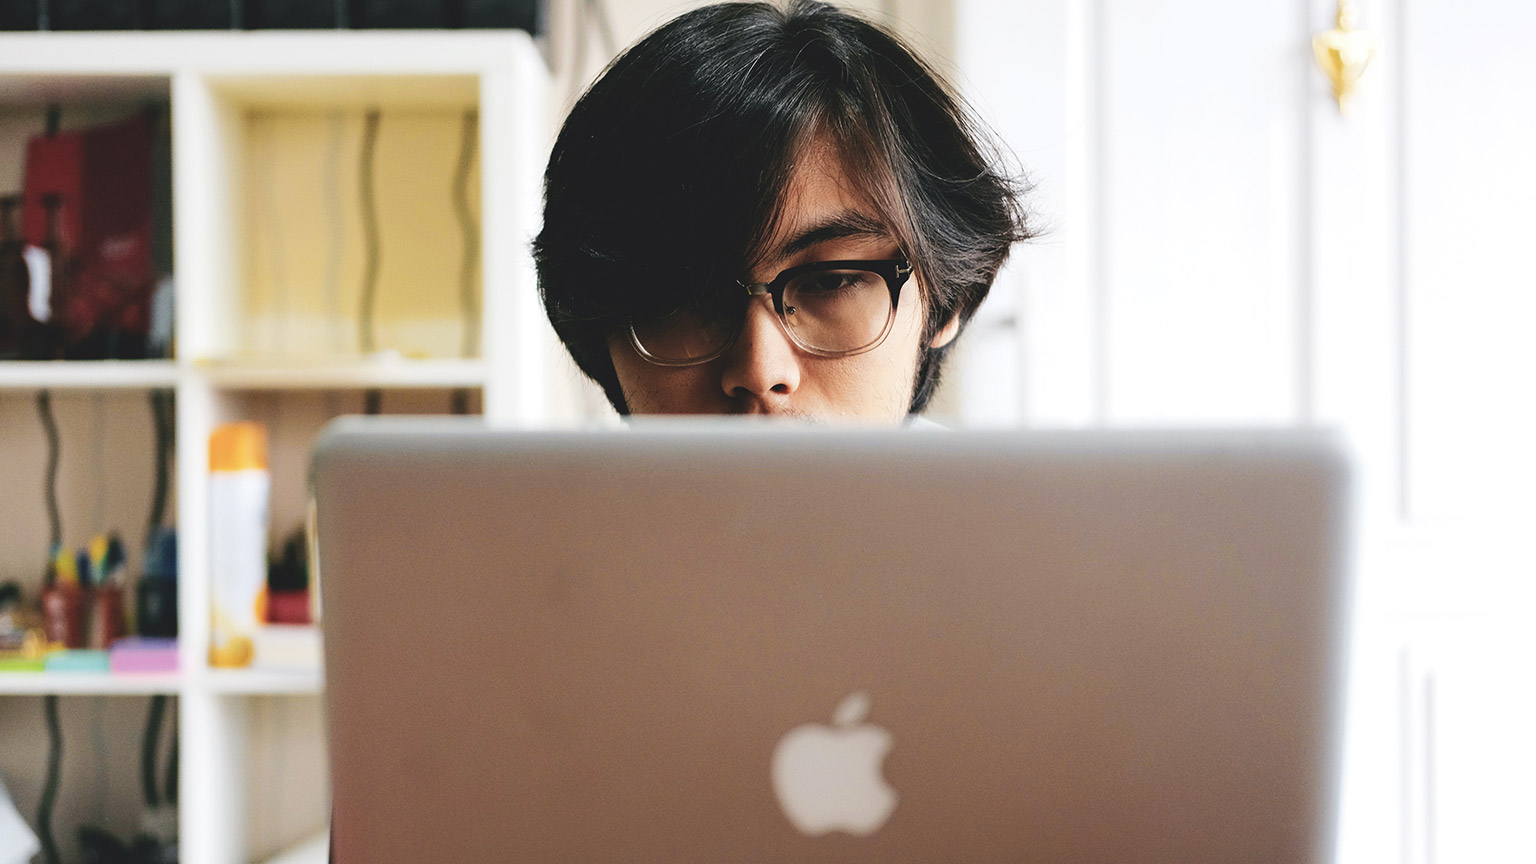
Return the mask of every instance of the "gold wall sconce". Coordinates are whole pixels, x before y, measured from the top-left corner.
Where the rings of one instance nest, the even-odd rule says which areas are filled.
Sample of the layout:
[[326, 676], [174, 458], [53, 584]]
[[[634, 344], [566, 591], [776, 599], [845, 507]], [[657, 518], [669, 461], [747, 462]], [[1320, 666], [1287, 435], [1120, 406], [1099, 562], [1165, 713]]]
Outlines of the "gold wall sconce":
[[1328, 78], [1341, 114], [1347, 114], [1349, 101], [1376, 51], [1376, 40], [1373, 34], [1355, 28], [1356, 12], [1354, 4], [1348, 0], [1339, 0], [1335, 28], [1315, 35], [1313, 39], [1314, 55], [1319, 66]]

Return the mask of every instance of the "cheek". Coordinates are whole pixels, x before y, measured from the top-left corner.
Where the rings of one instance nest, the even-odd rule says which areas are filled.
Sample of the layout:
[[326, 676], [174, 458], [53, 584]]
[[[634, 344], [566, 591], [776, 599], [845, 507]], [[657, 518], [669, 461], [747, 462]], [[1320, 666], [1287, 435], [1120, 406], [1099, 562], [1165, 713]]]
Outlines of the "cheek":
[[609, 340], [609, 352], [619, 384], [631, 413], [645, 413], [648, 405], [653, 401], [655, 388], [646, 369], [641, 368], [643, 363], [630, 349], [627, 342], [616, 337]]
[[900, 372], [896, 379], [899, 383], [903, 414], [911, 397], [921, 351], [924, 327], [924, 306], [915, 281], [903, 291], [898, 307], [897, 316], [890, 339], [894, 350], [891, 362], [900, 366]]
[[915, 373], [923, 331], [924, 307], [918, 282], [914, 279], [904, 286], [900, 296], [891, 332], [880, 353], [889, 347], [889, 361], [903, 364], [909, 374], [904, 386], [909, 386]]
[[914, 345], [921, 340], [923, 325], [923, 306], [921, 292], [915, 279], [903, 288], [898, 304], [896, 320], [893, 325], [893, 338], [900, 336], [905, 341], [909, 341]]
[[821, 373], [842, 413], [848, 413], [852, 406], [859, 406], [856, 413], [903, 418], [910, 405], [918, 362], [922, 330], [922, 306], [915, 292], [904, 291], [889, 335], [880, 347], [865, 354], [821, 364]]
[[635, 414], [680, 413], [693, 413], [708, 409], [701, 404], [701, 394], [711, 393], [708, 376], [713, 364], [697, 367], [676, 368], [660, 367], [645, 361], [634, 353], [627, 340], [615, 338], [609, 342], [609, 353], [630, 413]]

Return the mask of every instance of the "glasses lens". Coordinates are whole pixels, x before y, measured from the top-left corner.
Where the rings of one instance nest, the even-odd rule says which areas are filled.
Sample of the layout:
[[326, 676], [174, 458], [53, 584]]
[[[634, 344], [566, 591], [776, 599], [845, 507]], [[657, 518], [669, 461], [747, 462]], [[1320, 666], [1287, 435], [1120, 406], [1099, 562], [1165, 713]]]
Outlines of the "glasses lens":
[[801, 343], [816, 350], [833, 353], [851, 353], [870, 347], [885, 334], [894, 311], [890, 292], [884, 279], [877, 273], [862, 270], [836, 269], [807, 273], [790, 280], [783, 294], [783, 321]]
[[665, 362], [686, 363], [710, 357], [723, 349], [733, 337], [741, 316], [739, 307], [734, 311], [719, 307], [709, 308], [696, 304], [689, 304], [658, 317], [634, 320], [631, 325], [635, 339], [646, 352], [654, 358]]

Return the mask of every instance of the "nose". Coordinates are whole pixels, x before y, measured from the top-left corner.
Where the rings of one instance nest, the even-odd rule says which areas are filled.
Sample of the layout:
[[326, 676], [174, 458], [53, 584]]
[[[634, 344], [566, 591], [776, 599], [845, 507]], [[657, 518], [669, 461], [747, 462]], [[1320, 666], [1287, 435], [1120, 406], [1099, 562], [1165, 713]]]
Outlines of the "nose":
[[743, 401], [751, 408], [754, 403], [769, 405], [794, 393], [800, 382], [800, 367], [795, 347], [781, 327], [769, 295], [758, 295], [750, 299], [740, 335], [724, 356], [721, 384], [726, 395], [734, 400]]

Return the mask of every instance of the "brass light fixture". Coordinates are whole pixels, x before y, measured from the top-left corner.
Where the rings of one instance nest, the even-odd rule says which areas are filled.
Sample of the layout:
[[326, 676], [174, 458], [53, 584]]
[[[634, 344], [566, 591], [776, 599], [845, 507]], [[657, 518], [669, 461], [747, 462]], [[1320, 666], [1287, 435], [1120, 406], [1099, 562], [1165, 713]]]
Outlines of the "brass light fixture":
[[1339, 0], [1335, 28], [1315, 35], [1313, 39], [1314, 55], [1319, 66], [1328, 77], [1341, 114], [1347, 114], [1349, 101], [1376, 51], [1376, 40], [1373, 34], [1355, 28], [1356, 12], [1354, 4], [1348, 0]]

